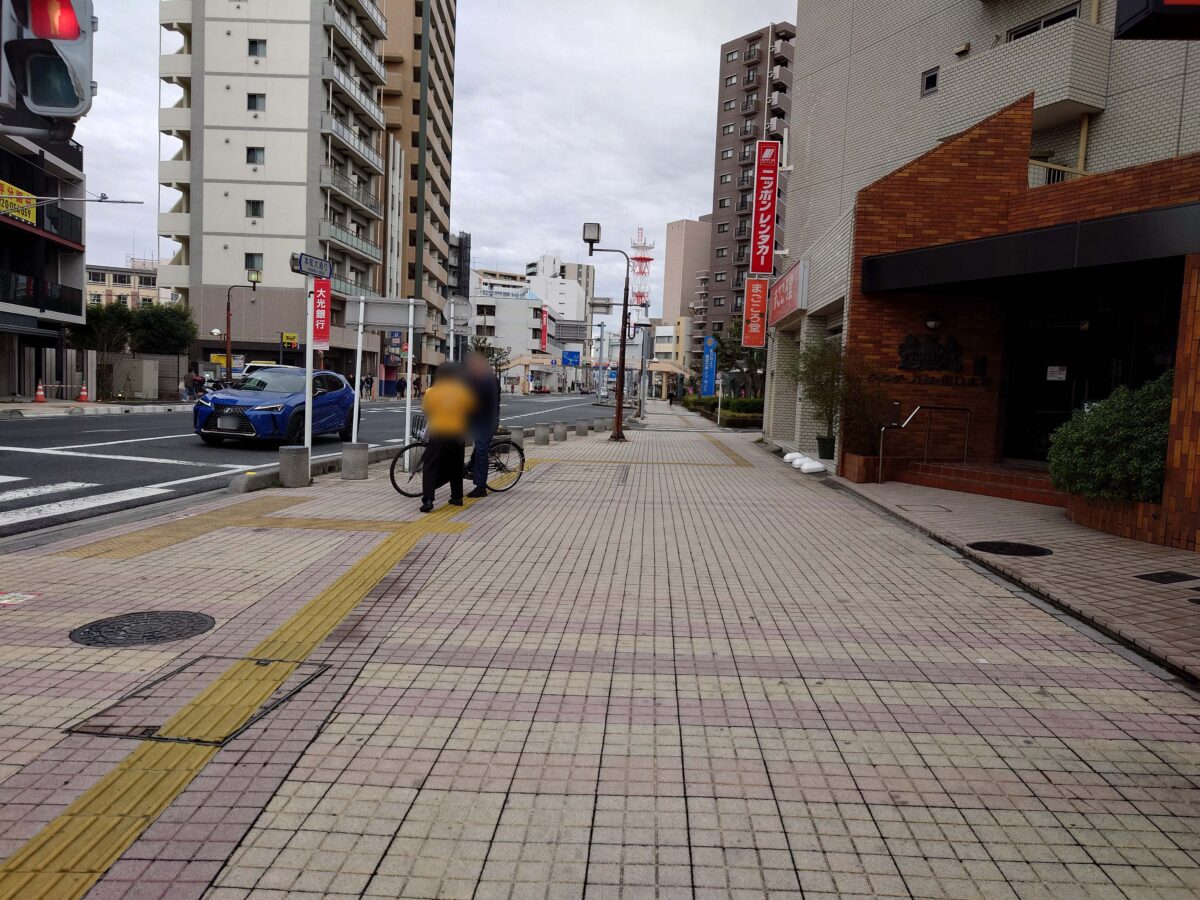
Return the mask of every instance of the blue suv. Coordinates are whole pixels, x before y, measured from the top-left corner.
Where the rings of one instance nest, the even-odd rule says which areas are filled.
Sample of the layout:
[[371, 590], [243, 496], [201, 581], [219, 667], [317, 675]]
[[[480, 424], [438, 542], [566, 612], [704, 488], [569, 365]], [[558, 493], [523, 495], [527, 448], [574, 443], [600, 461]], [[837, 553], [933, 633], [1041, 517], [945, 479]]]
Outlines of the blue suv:
[[[258, 369], [231, 387], [204, 395], [194, 405], [194, 430], [207, 445], [219, 445], [225, 438], [243, 439], [262, 439], [297, 444], [303, 443], [305, 406], [305, 371], [295, 367], [280, 366]], [[313, 434], [337, 433], [343, 441], [351, 440], [355, 394], [353, 389], [341, 375], [327, 371], [316, 371], [313, 377]]]

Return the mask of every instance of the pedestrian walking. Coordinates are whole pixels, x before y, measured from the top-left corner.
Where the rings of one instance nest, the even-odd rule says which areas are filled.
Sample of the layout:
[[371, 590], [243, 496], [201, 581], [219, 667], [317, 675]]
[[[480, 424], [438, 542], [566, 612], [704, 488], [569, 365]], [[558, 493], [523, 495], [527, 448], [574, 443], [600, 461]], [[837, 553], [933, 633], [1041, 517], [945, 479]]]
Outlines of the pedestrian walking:
[[463, 506], [463, 464], [466, 438], [475, 404], [473, 392], [467, 384], [458, 365], [451, 363], [442, 366], [436, 383], [425, 394], [422, 406], [426, 416], [427, 447], [424, 452], [423, 489], [421, 512], [432, 512], [435, 491], [442, 483], [450, 484], [450, 505]]
[[673, 407], [676, 397], [674, 388], [671, 388], [668, 392], [667, 396], [669, 404], [669, 408]]
[[467, 356], [467, 379], [475, 398], [475, 406], [470, 419], [470, 426], [473, 448], [471, 463], [471, 472], [474, 488], [467, 496], [474, 498], [482, 498], [488, 496], [487, 481], [489, 451], [493, 437], [499, 425], [501, 387], [499, 381], [486, 357], [475, 351]]
[[372, 375], [367, 375], [367, 400], [374, 400], [374, 388], [375, 380]]
[[398, 389], [398, 396], [402, 399], [406, 398], [408, 386], [407, 380], [403, 377], [399, 377], [397, 385]]

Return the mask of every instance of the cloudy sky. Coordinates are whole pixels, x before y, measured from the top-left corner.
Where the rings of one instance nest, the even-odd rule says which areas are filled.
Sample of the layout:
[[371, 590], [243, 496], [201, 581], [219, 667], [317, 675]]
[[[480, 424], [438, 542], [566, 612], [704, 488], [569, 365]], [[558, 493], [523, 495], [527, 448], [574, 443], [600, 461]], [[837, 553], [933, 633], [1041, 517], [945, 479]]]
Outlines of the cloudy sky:
[[[606, 245], [625, 248], [640, 225], [659, 247], [652, 306], [659, 307], [666, 222], [709, 212], [720, 43], [768, 23], [795, 18], [795, 0], [459, 0], [452, 198], [453, 228], [471, 232], [476, 265], [520, 270], [540, 253], [557, 253], [571, 261], [587, 257], [579, 235], [583, 220], [602, 222]], [[89, 262], [114, 264], [131, 254], [150, 255], [156, 248], [157, 177], [158, 31], [155, 0], [99, 0], [96, 70], [101, 92], [76, 135], [85, 148], [90, 192], [144, 201], [144, 206], [90, 206], [88, 216]], [[620, 296], [621, 263], [598, 257], [598, 293]]]

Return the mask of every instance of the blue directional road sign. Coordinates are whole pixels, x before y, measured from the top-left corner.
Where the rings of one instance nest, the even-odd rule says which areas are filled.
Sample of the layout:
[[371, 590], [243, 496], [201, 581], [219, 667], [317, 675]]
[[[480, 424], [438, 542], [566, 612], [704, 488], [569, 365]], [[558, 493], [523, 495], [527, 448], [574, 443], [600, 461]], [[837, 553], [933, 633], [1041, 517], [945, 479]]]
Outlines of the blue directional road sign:
[[577, 367], [581, 364], [581, 351], [563, 351], [562, 356], [562, 365], [566, 367], [572, 366]]
[[703, 356], [701, 390], [701, 396], [713, 396], [716, 392], [716, 350], [717, 340], [713, 334], [705, 337], [703, 345]]

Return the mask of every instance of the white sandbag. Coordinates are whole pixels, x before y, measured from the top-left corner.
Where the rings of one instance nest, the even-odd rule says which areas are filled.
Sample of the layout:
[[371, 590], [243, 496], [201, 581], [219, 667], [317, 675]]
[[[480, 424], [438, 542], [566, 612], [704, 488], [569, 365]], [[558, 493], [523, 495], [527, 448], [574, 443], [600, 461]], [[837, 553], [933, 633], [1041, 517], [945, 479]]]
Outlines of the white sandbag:
[[800, 467], [800, 471], [804, 474], [809, 474], [824, 473], [827, 471], [825, 465], [817, 461], [810, 459]]
[[798, 452], [789, 452], [783, 456], [783, 461], [786, 463], [792, 463], [798, 458], [803, 455]]

